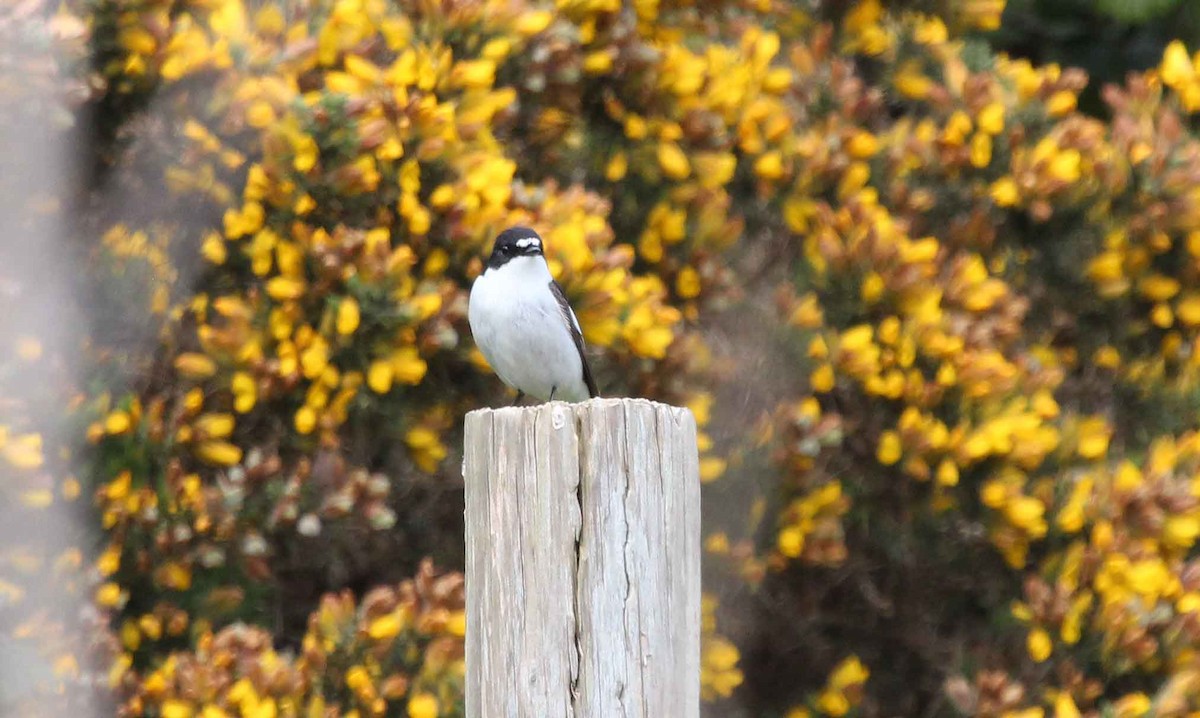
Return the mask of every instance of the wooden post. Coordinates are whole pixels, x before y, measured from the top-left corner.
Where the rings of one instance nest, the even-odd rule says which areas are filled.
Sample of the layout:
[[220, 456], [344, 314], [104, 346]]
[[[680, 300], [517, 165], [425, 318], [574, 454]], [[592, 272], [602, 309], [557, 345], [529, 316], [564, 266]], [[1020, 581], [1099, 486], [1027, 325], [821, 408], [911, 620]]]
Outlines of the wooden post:
[[466, 718], [697, 718], [699, 714], [700, 628], [700, 492], [695, 421], [689, 410], [637, 399], [596, 399], [578, 404], [560, 403], [471, 412], [466, 418], [464, 464], [466, 504]]

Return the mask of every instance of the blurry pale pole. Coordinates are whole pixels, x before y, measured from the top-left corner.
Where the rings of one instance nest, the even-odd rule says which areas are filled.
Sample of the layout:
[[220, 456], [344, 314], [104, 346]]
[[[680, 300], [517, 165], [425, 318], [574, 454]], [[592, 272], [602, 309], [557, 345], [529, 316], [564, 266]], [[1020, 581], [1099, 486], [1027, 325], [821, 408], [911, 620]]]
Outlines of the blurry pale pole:
[[466, 417], [464, 461], [466, 504], [466, 702], [468, 718], [548, 717], [605, 718], [609, 716], [695, 718], [699, 715], [700, 629], [700, 490], [695, 420], [689, 410], [637, 399], [596, 399], [578, 404], [553, 403], [530, 407], [473, 411]]
[[[58, 79], [52, 33], [80, 32], [84, 29], [42, 22], [39, 3], [28, 0], [0, 6], [0, 194], [0, 356], [22, 358], [0, 366], [6, 387], [0, 402], [0, 425], [38, 437], [38, 454], [70, 437], [70, 418], [58, 404], [66, 379], [74, 372], [68, 362], [78, 353], [83, 327], [74, 293], [83, 291], [68, 235], [66, 202], [75, 184], [70, 141], [73, 118], [64, 100], [74, 89]], [[16, 606], [0, 603], [12, 615], [39, 619], [42, 625], [62, 625], [89, 609], [89, 596], [64, 594], [56, 583], [50, 566], [84, 535], [64, 502], [55, 498], [48, 462], [59, 456], [38, 457], [37, 461], [18, 470], [0, 456], [0, 479], [6, 504], [0, 508], [0, 551], [6, 555], [0, 580], [11, 580], [9, 551], [38, 562], [35, 572], [20, 578], [23, 594]], [[25, 641], [6, 632], [0, 636], [0, 710], [53, 688], [59, 680], [47, 656], [49, 639], [36, 633]], [[80, 717], [103, 714], [103, 706], [89, 706]], [[47, 503], [30, 501], [33, 496], [50, 498]], [[92, 668], [79, 656], [84, 672]]]

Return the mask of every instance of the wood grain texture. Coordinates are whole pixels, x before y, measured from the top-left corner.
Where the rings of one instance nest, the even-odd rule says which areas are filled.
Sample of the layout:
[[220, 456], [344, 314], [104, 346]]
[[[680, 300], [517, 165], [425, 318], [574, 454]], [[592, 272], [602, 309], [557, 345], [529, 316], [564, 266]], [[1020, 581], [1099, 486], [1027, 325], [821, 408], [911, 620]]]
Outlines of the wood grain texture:
[[553, 403], [532, 407], [474, 411], [467, 415], [464, 454], [467, 572], [466, 702], [468, 718], [518, 717], [523, 718], [698, 717], [699, 711], [700, 627], [700, 495], [695, 423], [690, 411], [639, 399], [597, 399], [577, 404]]

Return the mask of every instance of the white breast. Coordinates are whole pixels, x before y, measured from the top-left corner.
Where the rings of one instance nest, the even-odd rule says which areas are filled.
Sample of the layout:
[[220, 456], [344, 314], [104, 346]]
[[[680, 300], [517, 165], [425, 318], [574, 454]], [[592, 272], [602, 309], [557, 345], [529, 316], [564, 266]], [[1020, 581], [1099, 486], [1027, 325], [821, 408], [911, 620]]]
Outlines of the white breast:
[[541, 400], [548, 400], [553, 389], [555, 400], [580, 401], [588, 398], [588, 391], [582, 375], [582, 362], [560, 309], [549, 287], [552, 278], [542, 257], [530, 256], [514, 258], [498, 269], [489, 269], [475, 280], [470, 296], [468, 318], [476, 344], [497, 374], [507, 385]]

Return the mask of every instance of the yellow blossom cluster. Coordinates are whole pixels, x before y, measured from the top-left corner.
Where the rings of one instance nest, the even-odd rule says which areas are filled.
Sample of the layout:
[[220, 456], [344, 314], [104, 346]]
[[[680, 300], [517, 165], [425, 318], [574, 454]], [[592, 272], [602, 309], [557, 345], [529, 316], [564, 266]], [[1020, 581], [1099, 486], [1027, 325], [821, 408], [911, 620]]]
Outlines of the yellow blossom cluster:
[[461, 574], [435, 575], [430, 562], [424, 562], [413, 579], [373, 589], [357, 603], [348, 592], [324, 596], [309, 621], [298, 655], [282, 654], [273, 647], [271, 633], [260, 627], [237, 623], [216, 631], [207, 626], [198, 629], [193, 649], [171, 653], [152, 669], [133, 667], [127, 652], [118, 656], [106, 679], [124, 695], [117, 714], [131, 716], [152, 714], [170, 718], [229, 718], [235, 716], [327, 715], [332, 708], [344, 716], [406, 715], [412, 718], [463, 716], [462, 685], [464, 664], [462, 639], [465, 634], [464, 593]]
[[[1181, 47], [1177, 42], [1168, 47], [1158, 70], [1132, 80], [1123, 88], [1111, 88], [1106, 96], [1115, 114], [1108, 152], [1122, 157], [1123, 185], [1142, 188], [1130, 200], [1113, 203], [1111, 218], [1096, 241], [1096, 249], [1085, 266], [1086, 278], [1114, 323], [1106, 341], [1086, 348], [1094, 353], [1094, 361], [1148, 397], [1157, 391], [1171, 397], [1193, 390], [1198, 378], [1196, 351], [1200, 325], [1200, 295], [1193, 289], [1200, 273], [1200, 198], [1194, 181], [1200, 177], [1200, 166], [1196, 159], [1197, 140], [1187, 129], [1188, 116], [1196, 111], [1191, 82], [1182, 76]], [[1113, 200], [1102, 196], [1093, 204], [1107, 208]]]
[[[780, 317], [793, 327], [796, 364], [805, 368], [808, 391], [783, 402], [753, 437], [786, 477], [759, 556], [732, 549], [726, 530], [709, 539], [709, 552], [734, 557], [738, 572], [782, 600], [812, 605], [831, 591], [809, 587], [832, 563], [864, 585], [850, 592], [859, 609], [890, 617], [897, 596], [878, 594], [871, 562], [896, 562], [886, 582], [917, 572], [902, 556], [910, 540], [931, 558], [948, 539], [982, 562], [998, 555], [1011, 576], [1025, 578], [1025, 599], [1006, 608], [1029, 628], [1018, 635], [1029, 662], [1053, 662], [1058, 678], [1022, 685], [1020, 669], [995, 654], [983, 665], [998, 668], [941, 687], [964, 714], [975, 715], [1080, 715], [1097, 710], [1137, 716], [1152, 703], [1177, 716], [1194, 709], [1194, 598], [1197, 483], [1192, 463], [1195, 336], [1187, 291], [1197, 280], [1189, 252], [1195, 140], [1180, 116], [1192, 60], [1169, 47], [1161, 68], [1104, 93], [1116, 116], [1110, 124], [1078, 113], [1075, 99], [1087, 82], [1081, 72], [1001, 57], [970, 58], [942, 17], [890, 13], [880, 2], [855, 2], [838, 29], [839, 49], [880, 62], [879, 89], [859, 81], [828, 45], [809, 43], [792, 49], [798, 94], [836, 104], [790, 131], [779, 166], [795, 168], [773, 200], [793, 237], [789, 268], [794, 279], [774, 293]], [[1132, 693], [1106, 688], [1105, 681], [1119, 675], [1151, 681], [1155, 691]], [[1137, 433], [1136, 421], [1158, 401], [1170, 403], [1154, 429], [1171, 433]], [[936, 583], [962, 567], [951, 559], [929, 576]], [[908, 110], [882, 121], [888, 96]], [[748, 532], [758, 531], [762, 503], [749, 509]], [[1090, 400], [1097, 380], [1117, 383]], [[808, 552], [812, 537], [828, 537], [820, 551]]]
[[[344, 456], [348, 445], [386, 446], [397, 434], [412, 468], [429, 476], [441, 473], [458, 415], [485, 395], [487, 364], [465, 339], [466, 292], [492, 237], [505, 226], [528, 223], [545, 234], [550, 265], [576, 306], [587, 342], [609, 353], [613, 367], [628, 366], [630, 384], [665, 358], [683, 319], [664, 278], [635, 270], [632, 246], [616, 243], [606, 198], [553, 180], [523, 183], [502, 141], [517, 91], [497, 79], [496, 68], [546, 32], [553, 16], [543, 11], [464, 4], [435, 10], [439, 25], [379, 0], [346, 0], [291, 18], [274, 6], [255, 7], [235, 1], [121, 10], [115, 30], [121, 61], [100, 68], [129, 93], [150, 82], [180, 110], [164, 119], [174, 127], [160, 139], [172, 148], [160, 179], [166, 202], [200, 206], [218, 219], [200, 228], [165, 217], [149, 231], [118, 223], [105, 233], [104, 247], [124, 264], [109, 269], [113, 284], [128, 292], [126, 264], [149, 268], [149, 288], [139, 295], [156, 315], [168, 314], [159, 382], [130, 397], [103, 397], [90, 407], [98, 416], [86, 432], [104, 475], [96, 493], [109, 540], [104, 608], [125, 611], [129, 586], [147, 578], [173, 602], [197, 586], [218, 605], [241, 605], [244, 596], [198, 575], [269, 577], [279, 531], [328, 544], [355, 525], [380, 533], [395, 526], [397, 506], [388, 500], [397, 477], [367, 470], [368, 455]], [[199, 286], [168, 309], [169, 290], [181, 272], [169, 261], [190, 253], [201, 265]], [[121, 637], [129, 650], [144, 649], [138, 615], [128, 615]], [[470, 42], [447, 43], [452, 27], [469, 34]]]
[[717, 622], [716, 611], [719, 601], [714, 595], [706, 594], [702, 597], [701, 631], [702, 636], [700, 677], [702, 700], [711, 701], [728, 698], [743, 681], [745, 677], [738, 665], [740, 657], [737, 647], [730, 641], [717, 633]]
[[1163, 686], [1158, 699], [1177, 710], [1197, 707], [1187, 691], [1194, 682], [1200, 587], [1192, 558], [1200, 530], [1200, 441], [1193, 432], [1177, 438], [1157, 438], [1141, 466], [1127, 459], [1102, 469], [1079, 474], [1057, 501], [1053, 524], [1069, 542], [1062, 552], [1044, 560], [1038, 574], [1026, 580], [1024, 600], [1014, 603], [1012, 614], [1029, 626], [1028, 651], [1033, 659], [1042, 663], [1058, 652], [1070, 652], [1087, 635], [1098, 641], [1098, 651], [1114, 675], [1145, 673], [1168, 667], [1177, 677]]
[[815, 716], [829, 716], [833, 718], [840, 718], [847, 715], [862, 703], [864, 685], [871, 673], [862, 663], [857, 656], [850, 656], [837, 664], [829, 675], [825, 684], [821, 691], [807, 701], [810, 707], [794, 707], [785, 714], [785, 718], [811, 718]]
[[[497, 397], [499, 385], [467, 338], [466, 293], [493, 236], [506, 225], [529, 224], [546, 236], [550, 266], [575, 306], [605, 390], [647, 392], [685, 399], [699, 411], [712, 397], [689, 386], [683, 373], [705, 363], [703, 341], [682, 324], [729, 274], [709, 276], [690, 266], [673, 273], [647, 270], [610, 220], [612, 200], [570, 175], [540, 176], [515, 161], [524, 128], [519, 112], [521, 66], [617, 8], [581, 7], [556, 12], [522, 3], [456, 3], [436, 8], [371, 0], [306, 3], [303, 8], [236, 0], [112, 1], [31, 9], [59, 41], [90, 41], [92, 54], [86, 78], [103, 110], [100, 140], [111, 139], [153, 96], [155, 120], [138, 127], [135, 143], [111, 145], [112, 196], [137, 193], [139, 201], [86, 220], [99, 237], [88, 267], [98, 292], [95, 351], [97, 391], [74, 398], [71, 410], [78, 431], [49, 447], [32, 427], [3, 432], [4, 458], [30, 472], [79, 443], [85, 482], [62, 478], [63, 496], [91, 492], [103, 537], [91, 568], [74, 563], [87, 579], [70, 578], [112, 624], [100, 661], [110, 661], [133, 714], [198, 715], [215, 710], [284, 711], [285, 657], [262, 656], [263, 635], [219, 630], [233, 620], [275, 609], [289, 572], [332, 572], [316, 580], [327, 587], [356, 555], [363, 532], [384, 536], [417, 510], [397, 502], [394, 485], [435, 495], [464, 410]], [[234, 674], [283, 671], [263, 685], [238, 685], [236, 697], [196, 696], [194, 687], [174, 684], [172, 650], [187, 644], [201, 664], [209, 660], [215, 641], [255, 655]], [[378, 713], [379, 700], [397, 698], [395, 680], [383, 695], [369, 664], [346, 678], [350, 692], [329, 706]], [[439, 690], [412, 696], [407, 712], [425, 717], [455, 704], [457, 695]], [[21, 504], [41, 510], [57, 499], [51, 477], [38, 477]], [[705, 436], [704, 476], [715, 479], [725, 468]], [[723, 243], [733, 241], [737, 227], [723, 219]], [[654, 36], [654, 16], [643, 13], [639, 27]], [[290, 542], [303, 543], [308, 556], [291, 556]], [[36, 339], [28, 338], [19, 352], [34, 355]], [[541, 119], [530, 140], [554, 125]], [[680, 195], [671, 202], [714, 206]], [[738, 61], [727, 51], [719, 71]], [[358, 661], [366, 646], [345, 649]], [[679, 225], [666, 242], [684, 239]]]

